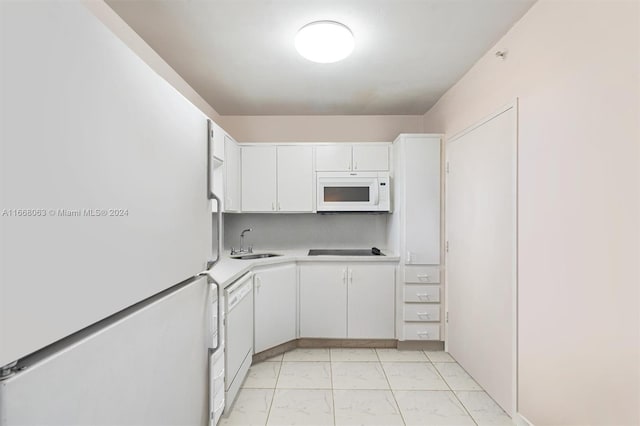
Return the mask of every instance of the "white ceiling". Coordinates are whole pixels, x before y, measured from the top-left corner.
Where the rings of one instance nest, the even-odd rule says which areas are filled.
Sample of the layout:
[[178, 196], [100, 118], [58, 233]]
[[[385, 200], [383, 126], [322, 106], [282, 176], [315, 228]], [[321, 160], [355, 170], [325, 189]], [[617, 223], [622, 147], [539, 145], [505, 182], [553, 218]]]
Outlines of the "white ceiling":
[[[198, 92], [219, 113], [224, 115], [423, 114], [529, 9], [535, 0], [179, 0], [107, 0], [108, 4]], [[356, 38], [356, 46], [352, 55], [341, 62], [330, 64], [313, 63], [299, 56], [294, 46], [294, 36], [300, 27], [315, 20], [336, 20], [350, 27]]]

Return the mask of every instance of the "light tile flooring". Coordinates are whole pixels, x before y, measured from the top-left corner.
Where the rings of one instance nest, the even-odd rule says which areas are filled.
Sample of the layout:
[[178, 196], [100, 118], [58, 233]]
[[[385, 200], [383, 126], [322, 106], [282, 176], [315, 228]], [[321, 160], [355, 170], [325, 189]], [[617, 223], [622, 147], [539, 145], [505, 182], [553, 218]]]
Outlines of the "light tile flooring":
[[296, 349], [252, 366], [229, 416], [222, 419], [220, 425], [236, 426], [267, 425], [296, 425], [313, 426], [336, 425], [421, 425], [512, 425], [511, 419], [454, 360], [447, 352], [399, 351], [395, 349], [333, 349]]

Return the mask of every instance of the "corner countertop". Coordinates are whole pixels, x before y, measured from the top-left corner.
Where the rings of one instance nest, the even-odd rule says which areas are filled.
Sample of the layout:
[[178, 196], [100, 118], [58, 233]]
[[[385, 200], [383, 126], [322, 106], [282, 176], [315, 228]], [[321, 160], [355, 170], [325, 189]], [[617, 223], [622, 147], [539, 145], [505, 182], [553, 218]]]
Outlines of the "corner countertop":
[[248, 272], [258, 267], [274, 265], [295, 262], [363, 262], [388, 263], [396, 263], [400, 260], [399, 256], [386, 250], [382, 250], [383, 256], [308, 256], [308, 249], [286, 250], [278, 250], [280, 249], [268, 250], [264, 249], [255, 252], [254, 254], [267, 253], [274, 253], [282, 256], [258, 259], [243, 260], [231, 258], [228, 252], [223, 253], [218, 263], [211, 268], [208, 273], [223, 289]]

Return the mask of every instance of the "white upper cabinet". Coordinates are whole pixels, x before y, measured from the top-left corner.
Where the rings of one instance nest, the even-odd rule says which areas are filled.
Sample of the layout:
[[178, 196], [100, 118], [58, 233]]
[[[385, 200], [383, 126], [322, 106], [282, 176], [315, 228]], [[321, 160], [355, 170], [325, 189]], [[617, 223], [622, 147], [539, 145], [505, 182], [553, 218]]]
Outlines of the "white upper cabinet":
[[336, 144], [316, 146], [315, 150], [316, 160], [316, 171], [350, 171], [352, 166], [352, 149], [351, 145], [347, 144], [336, 143]]
[[299, 146], [277, 146], [277, 203], [276, 207], [278, 211], [293, 212], [312, 212], [314, 199], [313, 194], [313, 151], [311, 146]]
[[441, 155], [440, 150], [440, 135], [405, 134], [400, 136], [393, 145], [394, 153], [393, 158], [395, 163], [393, 180], [394, 196], [394, 214], [390, 217], [392, 233], [389, 244], [393, 250], [401, 253], [402, 264], [429, 265], [440, 265], [440, 211], [441, 207], [440, 192]]
[[[389, 171], [390, 155], [390, 143], [364, 144], [333, 143], [335, 144], [311, 145], [295, 144], [287, 145], [265, 144], [242, 145], [241, 178], [241, 209], [244, 212], [311, 212], [315, 211], [314, 152], [315, 154], [315, 171]], [[228, 208], [224, 211], [240, 211], [240, 205], [236, 209]], [[225, 162], [229, 162], [229, 153]], [[234, 166], [229, 163], [229, 169]]]
[[211, 126], [213, 146], [213, 156], [220, 160], [225, 160], [225, 136], [226, 134], [222, 128], [218, 125], [215, 122], [211, 121]]
[[440, 139], [436, 138], [414, 139], [407, 139], [405, 147], [404, 165], [406, 172], [404, 208], [405, 216], [405, 249], [406, 255], [405, 264], [432, 264], [436, 265], [440, 263], [440, 143]]
[[316, 171], [389, 171], [389, 144], [384, 143], [372, 144], [352, 144], [336, 143], [334, 144], [316, 146], [315, 150], [316, 160]]
[[277, 210], [277, 158], [276, 154], [277, 150], [276, 146], [250, 146], [242, 147], [242, 208], [243, 212], [273, 212]]
[[224, 163], [224, 211], [231, 212], [239, 212], [241, 208], [241, 149], [237, 143], [229, 136], [225, 134], [224, 139], [225, 162]]
[[281, 146], [269, 145], [259, 146], [251, 145], [242, 147], [242, 212], [313, 212], [314, 207], [313, 184], [313, 150], [311, 146], [287, 145]]
[[352, 162], [354, 171], [385, 171], [389, 170], [389, 145], [385, 144], [379, 144], [375, 145], [353, 145]]

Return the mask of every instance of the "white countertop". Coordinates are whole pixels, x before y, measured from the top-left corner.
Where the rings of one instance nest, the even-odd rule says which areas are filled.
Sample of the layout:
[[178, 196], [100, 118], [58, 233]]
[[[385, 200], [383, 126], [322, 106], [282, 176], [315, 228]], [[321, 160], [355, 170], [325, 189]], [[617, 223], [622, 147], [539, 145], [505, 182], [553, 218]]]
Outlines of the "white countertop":
[[231, 258], [228, 252], [225, 251], [221, 256], [220, 261], [208, 271], [209, 275], [223, 288], [231, 284], [243, 275], [257, 267], [267, 266], [285, 263], [296, 262], [374, 262], [378, 263], [385, 262], [397, 263], [401, 258], [397, 255], [382, 249], [382, 253], [386, 256], [308, 256], [308, 249], [300, 249], [296, 250], [263, 250], [257, 251], [253, 254], [268, 253], [273, 253], [282, 255], [268, 258], [244, 260]]

